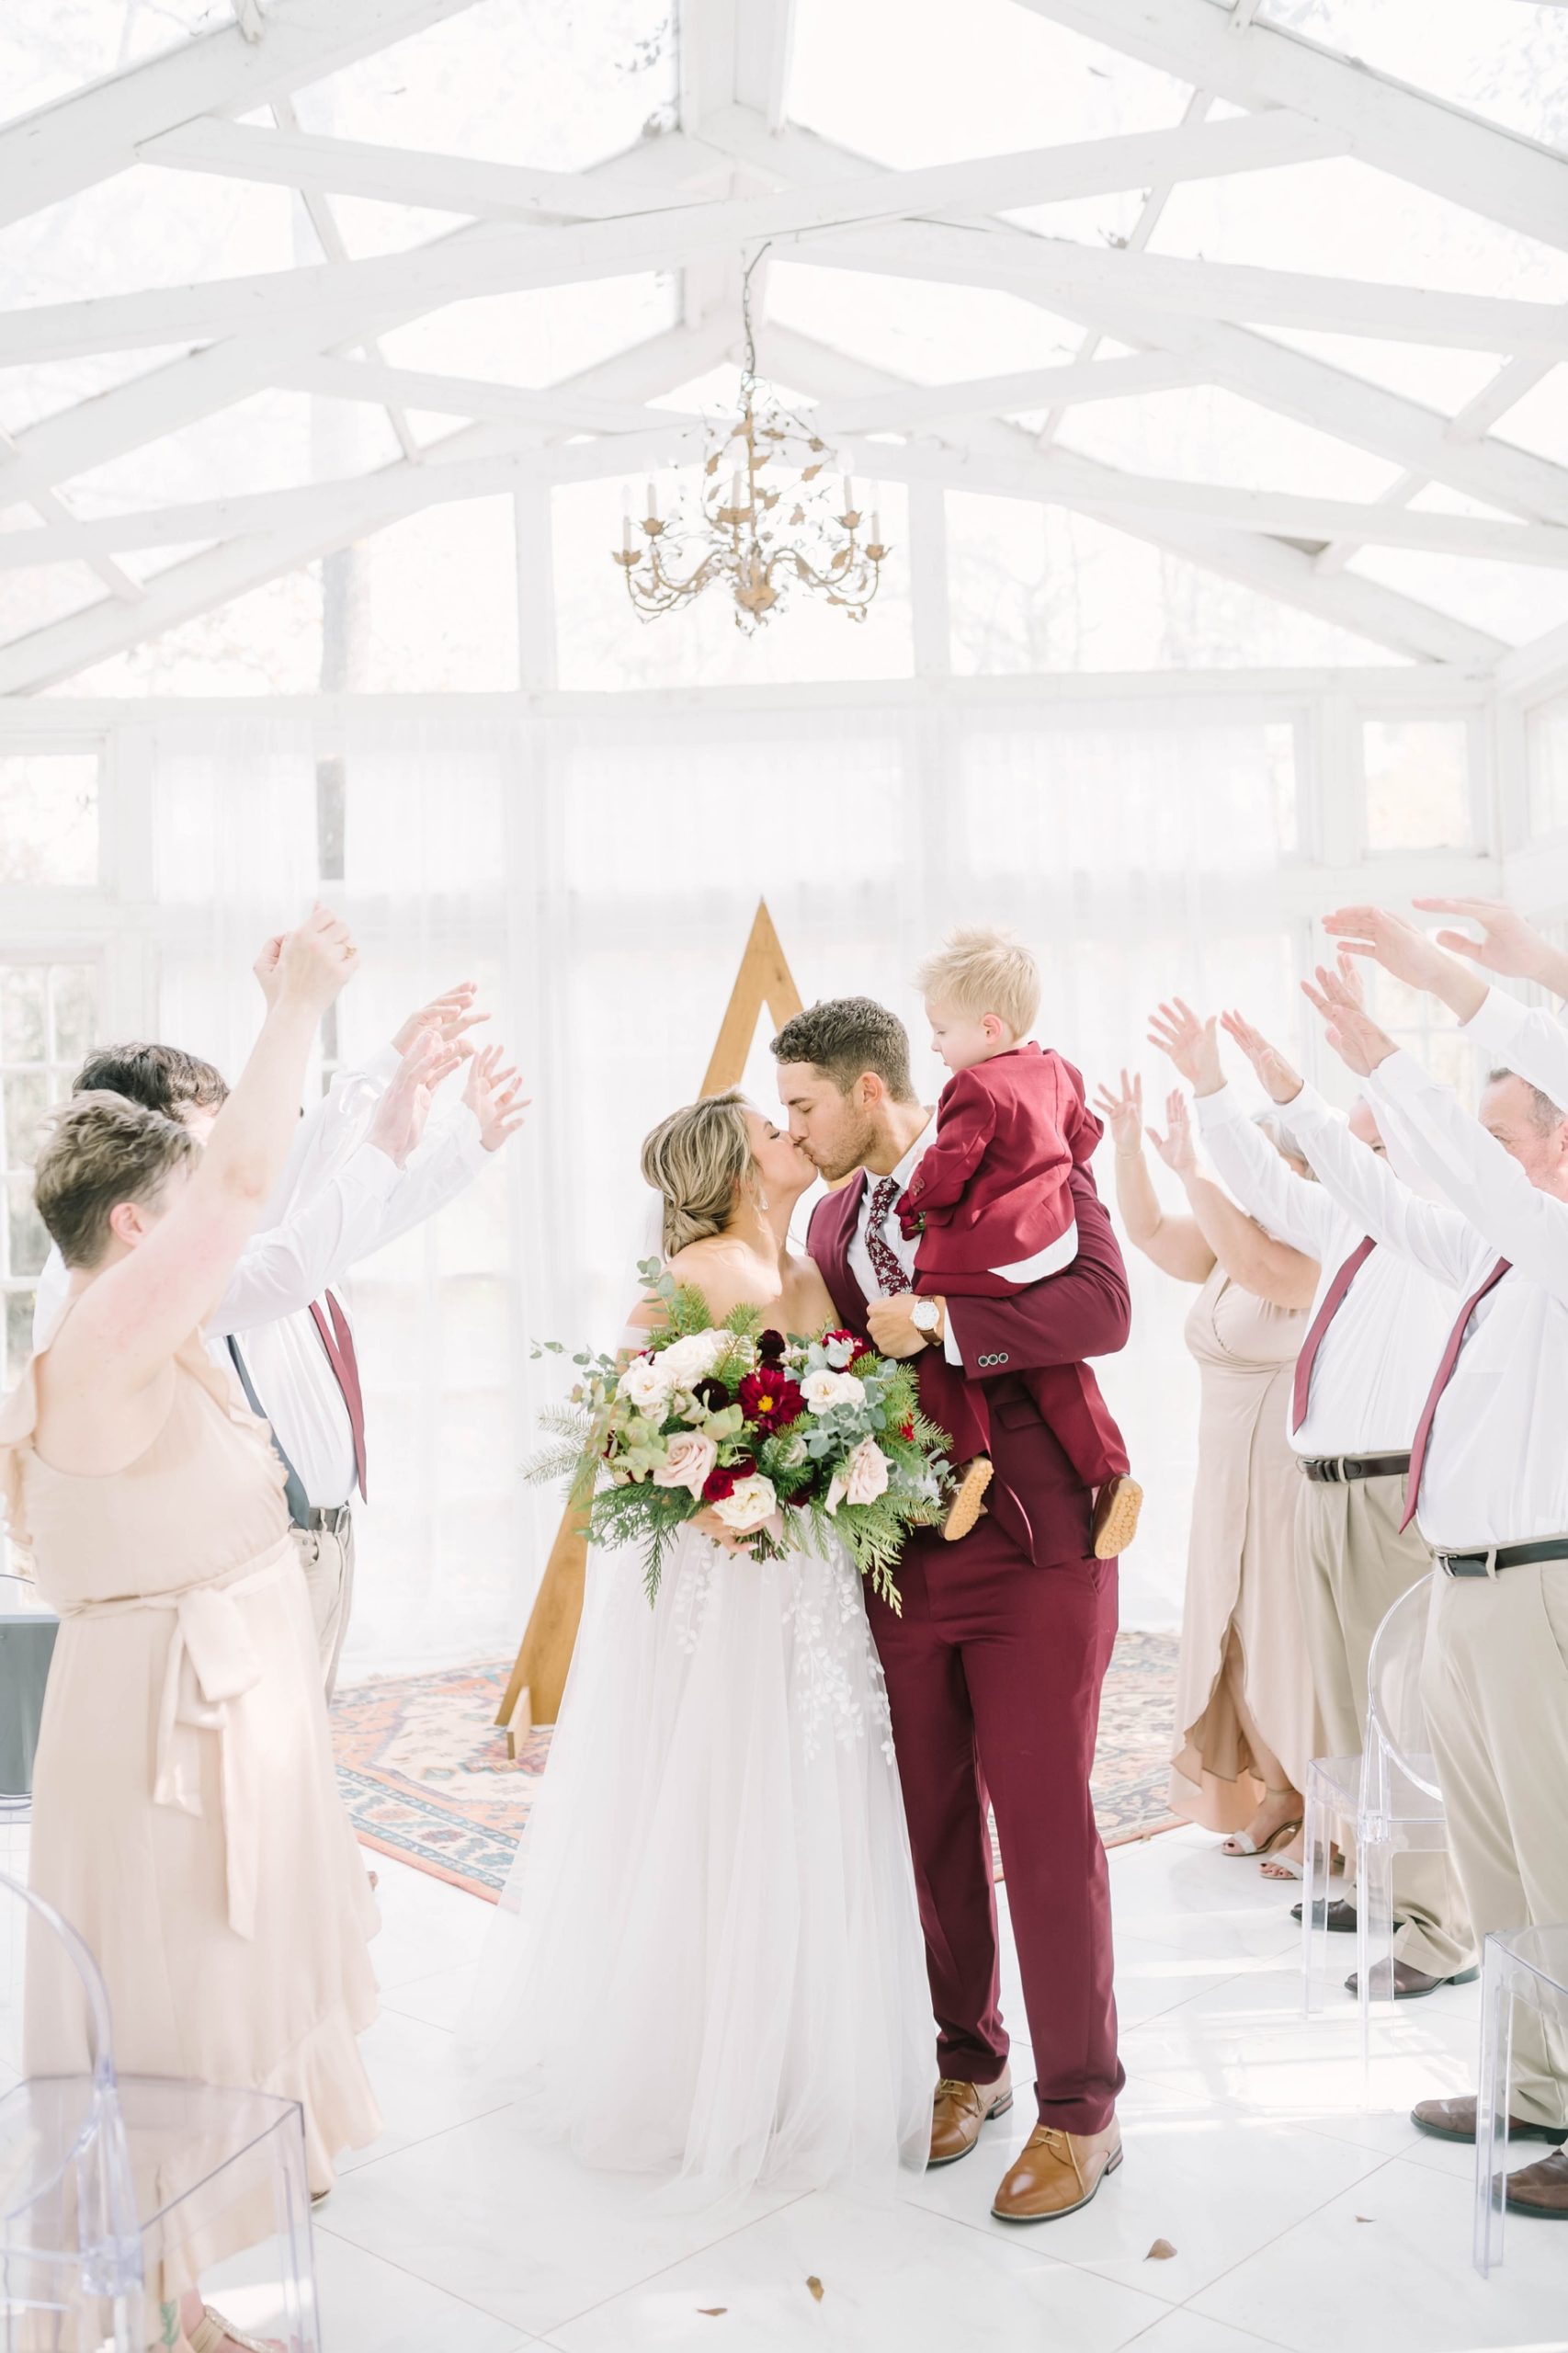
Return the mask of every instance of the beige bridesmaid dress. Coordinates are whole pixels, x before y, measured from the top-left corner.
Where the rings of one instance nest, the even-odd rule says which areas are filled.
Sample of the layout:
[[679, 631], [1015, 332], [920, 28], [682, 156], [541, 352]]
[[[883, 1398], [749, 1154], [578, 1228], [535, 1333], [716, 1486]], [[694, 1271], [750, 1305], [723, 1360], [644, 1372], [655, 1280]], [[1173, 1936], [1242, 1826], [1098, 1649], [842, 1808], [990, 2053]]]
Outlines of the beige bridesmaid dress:
[[[14, 1539], [30, 1549], [40, 1589], [61, 1615], [35, 1765], [30, 1884], [84, 1936], [107, 1981], [119, 2074], [182, 2078], [283, 2096], [302, 2105], [312, 2191], [331, 2187], [335, 2155], [375, 2139], [381, 2122], [356, 2040], [377, 2014], [377, 1992], [366, 1942], [380, 1922], [335, 1779], [312, 1618], [267, 1431], [195, 1336], [177, 1353], [171, 1413], [156, 1438], [128, 1469], [98, 1477], [62, 1473], [37, 1451], [35, 1360], [0, 1412], [0, 1483]], [[89, 2064], [79, 2003], [43, 1938], [29, 1955], [26, 2026], [29, 2073], [75, 2073]], [[270, 2200], [265, 2215], [232, 2208], [165, 2268], [164, 2293], [174, 2294], [200, 2268], [271, 2233]]]
[[1278, 1308], [1244, 1291], [1216, 1267], [1191, 1309], [1184, 1336], [1200, 1371], [1199, 1438], [1176, 1693], [1176, 1747], [1169, 1791], [1172, 1809], [1208, 1828], [1229, 1834], [1244, 1828], [1262, 1797], [1263, 1782], [1224, 1666], [1233, 1637], [1242, 1655], [1246, 1710], [1298, 1790], [1303, 1790], [1308, 1761], [1322, 1750], [1294, 1572], [1293, 1532], [1301, 1474], [1287, 1436], [1287, 1415], [1297, 1353], [1308, 1325], [1310, 1312]]

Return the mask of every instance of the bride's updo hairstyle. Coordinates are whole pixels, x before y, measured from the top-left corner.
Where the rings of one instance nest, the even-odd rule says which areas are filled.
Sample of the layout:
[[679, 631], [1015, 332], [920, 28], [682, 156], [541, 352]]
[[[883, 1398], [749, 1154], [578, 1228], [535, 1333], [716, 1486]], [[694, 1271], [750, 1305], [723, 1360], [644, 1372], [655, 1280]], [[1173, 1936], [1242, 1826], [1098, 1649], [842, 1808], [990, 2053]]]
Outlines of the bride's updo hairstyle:
[[746, 1100], [737, 1090], [699, 1100], [672, 1113], [647, 1136], [641, 1152], [643, 1180], [663, 1199], [663, 1249], [671, 1257], [691, 1244], [721, 1233], [732, 1222], [738, 1195], [756, 1186], [754, 1155], [745, 1117]]

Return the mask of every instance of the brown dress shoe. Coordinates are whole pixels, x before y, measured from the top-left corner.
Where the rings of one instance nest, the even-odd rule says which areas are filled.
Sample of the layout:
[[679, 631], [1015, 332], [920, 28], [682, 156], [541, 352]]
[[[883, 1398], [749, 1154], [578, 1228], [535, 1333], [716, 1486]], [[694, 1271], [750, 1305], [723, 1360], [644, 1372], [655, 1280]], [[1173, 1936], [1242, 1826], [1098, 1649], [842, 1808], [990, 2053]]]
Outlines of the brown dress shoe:
[[1021, 2222], [1060, 2218], [1091, 2202], [1104, 2177], [1119, 2167], [1123, 2156], [1119, 2127], [1115, 2120], [1101, 2132], [1081, 2136], [1040, 2125], [1033, 2132], [1000, 2186], [991, 2211], [999, 2219]]
[[983, 2122], [1006, 2114], [1014, 2104], [1009, 2068], [1006, 2066], [994, 2083], [980, 2085], [958, 2079], [940, 2079], [934, 2095], [932, 2131], [928, 2165], [935, 2166], [949, 2164], [968, 2154], [975, 2146]]
[[[1397, 1957], [1392, 1962], [1392, 1998], [1397, 2001], [1424, 1997], [1447, 1985], [1462, 1985], [1475, 1982], [1480, 1976], [1479, 1967], [1473, 1966], [1448, 1976], [1431, 1974]], [[1390, 1989], [1388, 1962], [1381, 1961], [1374, 1965], [1372, 1975], [1373, 1993], [1378, 1999], [1388, 1999]], [[1358, 1991], [1358, 1972], [1353, 1972], [1345, 1982], [1346, 1990], [1354, 1996]]]
[[1506, 2200], [1509, 2211], [1540, 2217], [1568, 2220], [1568, 2150], [1559, 2149], [1553, 2155], [1507, 2175]]
[[[1477, 2137], [1477, 2099], [1472, 2095], [1448, 2098], [1436, 2098], [1421, 2101], [1411, 2111], [1411, 2121], [1424, 2133], [1441, 2140], [1473, 2144]], [[1556, 2145], [1568, 2142], [1568, 2130], [1510, 2117], [1509, 2140], [1540, 2140]]]

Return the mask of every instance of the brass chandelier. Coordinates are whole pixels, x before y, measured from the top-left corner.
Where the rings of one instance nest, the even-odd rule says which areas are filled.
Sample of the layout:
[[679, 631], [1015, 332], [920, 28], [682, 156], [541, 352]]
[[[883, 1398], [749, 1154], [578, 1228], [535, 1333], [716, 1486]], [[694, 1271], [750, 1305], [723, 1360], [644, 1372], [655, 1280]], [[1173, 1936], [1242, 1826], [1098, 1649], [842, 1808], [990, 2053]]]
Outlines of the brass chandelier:
[[661, 516], [656, 481], [646, 483], [643, 517], [634, 518], [630, 489], [624, 505], [621, 550], [612, 551], [634, 607], [645, 620], [674, 611], [721, 582], [732, 590], [734, 624], [749, 636], [799, 592], [815, 596], [861, 622], [877, 594], [888, 546], [882, 542], [877, 489], [871, 488], [868, 513], [861, 512], [847, 457], [834, 460], [825, 442], [757, 375], [749, 280], [767, 246], [747, 266], [743, 281], [744, 363], [738, 412], [731, 424], [712, 426], [699, 486], [698, 513]]

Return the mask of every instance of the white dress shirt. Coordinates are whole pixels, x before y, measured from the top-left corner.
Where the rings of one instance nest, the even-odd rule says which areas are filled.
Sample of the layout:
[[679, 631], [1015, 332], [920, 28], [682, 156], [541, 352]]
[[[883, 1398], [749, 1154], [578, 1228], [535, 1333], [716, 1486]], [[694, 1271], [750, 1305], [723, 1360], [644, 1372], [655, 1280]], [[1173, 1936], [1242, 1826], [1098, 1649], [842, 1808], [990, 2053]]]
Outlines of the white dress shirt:
[[[1358, 1269], [1317, 1347], [1302, 1427], [1288, 1433], [1298, 1454], [1317, 1459], [1407, 1452], [1462, 1295], [1404, 1256], [1380, 1245]], [[1297, 1176], [1227, 1086], [1197, 1099], [1199, 1131], [1215, 1167], [1240, 1205], [1271, 1235], [1319, 1261], [1321, 1269], [1309, 1330], [1340, 1268], [1369, 1233], [1325, 1186]], [[1350, 1149], [1374, 1155], [1345, 1130]]]
[[[887, 1173], [894, 1188], [880, 1233], [897, 1259], [913, 1290], [918, 1237], [906, 1239], [892, 1206], [907, 1188], [924, 1149], [930, 1116], [894, 1169]], [[865, 1187], [847, 1255], [847, 1266], [869, 1302], [884, 1296], [868, 1245], [872, 1198], [877, 1187], [887, 1181], [867, 1170]], [[944, 1317], [944, 1355], [949, 1363], [961, 1366], [962, 1358], [949, 1319]]]
[[1547, 1095], [1561, 1108], [1568, 1112], [1568, 1034], [1559, 1018], [1543, 1009], [1528, 1007], [1505, 991], [1493, 987], [1469, 1022], [1461, 1026], [1460, 1034], [1483, 1046], [1498, 1066], [1505, 1066]]
[[1568, 1533], [1568, 1205], [1533, 1188], [1522, 1169], [1440, 1084], [1403, 1051], [1381, 1063], [1368, 1086], [1380, 1118], [1398, 1123], [1403, 1147], [1449, 1196], [1442, 1204], [1417, 1198], [1376, 1155], [1359, 1146], [1315, 1091], [1306, 1086], [1279, 1114], [1324, 1182], [1364, 1231], [1410, 1258], [1464, 1299], [1477, 1290], [1503, 1255], [1512, 1266], [1477, 1307], [1434, 1420], [1418, 1501], [1420, 1532], [1437, 1549], [1472, 1550]]

